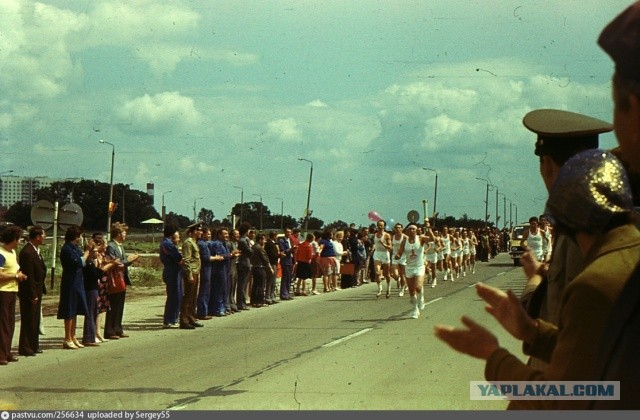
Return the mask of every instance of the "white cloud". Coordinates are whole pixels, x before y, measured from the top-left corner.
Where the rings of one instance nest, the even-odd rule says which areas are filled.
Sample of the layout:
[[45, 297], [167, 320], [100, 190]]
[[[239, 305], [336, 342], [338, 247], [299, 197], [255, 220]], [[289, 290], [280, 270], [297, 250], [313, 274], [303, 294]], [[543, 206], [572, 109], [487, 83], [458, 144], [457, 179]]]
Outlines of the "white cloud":
[[151, 133], [156, 133], [177, 132], [187, 129], [192, 128], [200, 123], [202, 117], [195, 107], [193, 99], [188, 97], [183, 96], [178, 92], [164, 92], [151, 96], [147, 94], [124, 103], [118, 111], [121, 118], [132, 122], [130, 129], [136, 132]]
[[214, 171], [216, 169], [214, 166], [201, 161], [195, 156], [187, 156], [179, 159], [178, 166], [179, 168], [185, 175], [201, 173], [206, 173]]
[[280, 119], [271, 121], [267, 123], [268, 131], [269, 134], [281, 140], [285, 141], [298, 140], [301, 136], [301, 132], [299, 128], [298, 129], [298, 124], [294, 118], [288, 118], [286, 119]]
[[320, 108], [325, 108], [329, 106], [324, 102], [319, 99], [316, 99], [306, 104], [306, 106]]

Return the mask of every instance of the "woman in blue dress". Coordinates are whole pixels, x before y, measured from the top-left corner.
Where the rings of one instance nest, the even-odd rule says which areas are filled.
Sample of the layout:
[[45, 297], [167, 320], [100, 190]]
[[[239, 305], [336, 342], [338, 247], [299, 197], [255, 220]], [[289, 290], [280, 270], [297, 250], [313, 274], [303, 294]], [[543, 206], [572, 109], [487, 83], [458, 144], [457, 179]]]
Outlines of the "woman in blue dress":
[[63, 344], [63, 349], [76, 349], [84, 347], [76, 337], [76, 327], [77, 315], [85, 315], [87, 312], [87, 305], [83, 277], [83, 268], [88, 257], [91, 251], [89, 248], [83, 252], [79, 245], [83, 230], [80, 226], [72, 226], [67, 229], [65, 236], [65, 242], [60, 252], [60, 259], [62, 267], [62, 276], [60, 288], [60, 296], [57, 319], [64, 319], [64, 324], [65, 334]]

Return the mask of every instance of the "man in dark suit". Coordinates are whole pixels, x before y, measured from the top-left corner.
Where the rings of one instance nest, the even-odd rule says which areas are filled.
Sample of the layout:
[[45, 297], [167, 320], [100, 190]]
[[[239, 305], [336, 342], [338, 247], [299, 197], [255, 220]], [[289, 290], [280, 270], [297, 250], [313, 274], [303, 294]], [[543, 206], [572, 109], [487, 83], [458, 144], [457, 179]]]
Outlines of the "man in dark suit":
[[250, 310], [246, 305], [246, 288], [251, 270], [251, 266], [250, 257], [253, 252], [247, 235], [251, 227], [246, 221], [240, 225], [239, 229], [240, 237], [238, 241], [238, 249], [240, 252], [237, 265], [237, 278], [236, 301], [237, 308], [240, 310]]
[[[126, 239], [128, 228], [126, 224], [117, 222], [112, 224], [111, 231], [112, 238], [108, 244], [106, 254], [111, 259], [118, 259], [124, 266], [124, 276], [126, 285], [132, 285], [128, 273], [128, 267], [140, 257], [137, 253], [128, 257], [122, 245]], [[124, 311], [124, 306], [126, 294], [126, 290], [109, 295], [110, 309], [107, 313], [105, 321], [104, 337], [108, 339], [116, 339], [128, 337], [123, 330], [122, 323]]]
[[284, 231], [284, 237], [279, 239], [280, 257], [280, 262], [282, 274], [281, 273], [280, 296], [280, 300], [294, 300], [290, 295], [290, 291], [293, 272], [293, 249], [290, 238], [292, 233], [291, 229], [287, 228]]
[[33, 356], [37, 353], [42, 353], [39, 344], [40, 316], [42, 297], [45, 290], [46, 266], [40, 254], [40, 247], [44, 242], [46, 235], [41, 226], [34, 226], [29, 229], [28, 241], [19, 254], [19, 264], [22, 272], [27, 276], [26, 280], [19, 283], [19, 291], [21, 322], [19, 342], [19, 354], [25, 356]]

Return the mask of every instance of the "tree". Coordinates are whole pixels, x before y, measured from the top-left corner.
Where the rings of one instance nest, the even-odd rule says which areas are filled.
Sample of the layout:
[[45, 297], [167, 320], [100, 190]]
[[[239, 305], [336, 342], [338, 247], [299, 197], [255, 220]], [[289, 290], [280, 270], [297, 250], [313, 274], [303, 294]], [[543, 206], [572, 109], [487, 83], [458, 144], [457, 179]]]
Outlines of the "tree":
[[337, 231], [340, 230], [344, 231], [344, 230], [348, 229], [349, 224], [341, 220], [337, 220], [325, 226], [325, 229], [332, 229]]
[[[82, 180], [78, 182], [70, 181], [53, 182], [51, 186], [38, 189], [35, 194], [38, 200], [57, 201], [61, 207], [70, 202], [74, 202], [82, 208], [84, 217], [83, 226], [90, 229], [105, 229], [108, 217], [107, 211], [111, 185], [93, 180]], [[139, 227], [141, 222], [149, 218], [157, 218], [161, 217], [152, 205], [151, 197], [145, 192], [130, 189], [128, 185], [122, 184], [115, 184], [113, 189], [114, 193], [113, 201], [122, 206], [123, 192], [126, 209], [125, 222], [131, 227]], [[122, 209], [120, 206], [112, 216], [112, 222], [122, 221]]]
[[[308, 225], [307, 229], [310, 231], [314, 231], [323, 229], [324, 221], [315, 217], [311, 216], [308, 220]], [[299, 221], [301, 227], [304, 229], [305, 223], [305, 218], [301, 218]]]
[[185, 216], [177, 214], [173, 212], [169, 212], [165, 217], [166, 217], [165, 223], [168, 225], [173, 225], [180, 229], [183, 229], [187, 227], [192, 223], [191, 219]]
[[[262, 213], [262, 225], [264, 229], [276, 226], [272, 226], [273, 218], [269, 209], [263, 203], [259, 202], [245, 202], [241, 207], [241, 203], [236, 203], [232, 209], [232, 213], [239, 219], [242, 210], [242, 222], [248, 222], [254, 227], [259, 227], [261, 215]], [[278, 227], [279, 225], [279, 215], [278, 218]], [[270, 222], [268, 224], [264, 222]]]
[[213, 223], [214, 219], [214, 214], [212, 210], [204, 208], [201, 208], [201, 209], [198, 214], [198, 221], [199, 221], [206, 225], [210, 225]]
[[24, 204], [20, 201], [16, 202], [16, 203], [9, 207], [4, 216], [5, 220], [23, 228], [27, 228], [29, 226], [33, 224], [31, 220], [31, 206], [27, 204]]

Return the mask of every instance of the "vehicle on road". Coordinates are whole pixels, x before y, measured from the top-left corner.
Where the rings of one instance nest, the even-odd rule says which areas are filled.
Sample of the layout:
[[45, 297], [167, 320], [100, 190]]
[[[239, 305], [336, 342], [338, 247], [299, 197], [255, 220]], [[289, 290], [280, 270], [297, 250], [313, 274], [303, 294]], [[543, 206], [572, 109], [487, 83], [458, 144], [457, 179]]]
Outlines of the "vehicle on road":
[[509, 254], [513, 262], [514, 266], [520, 266], [520, 256], [524, 253], [525, 249], [521, 244], [525, 232], [529, 227], [529, 223], [517, 224], [513, 229], [510, 236], [509, 247]]

